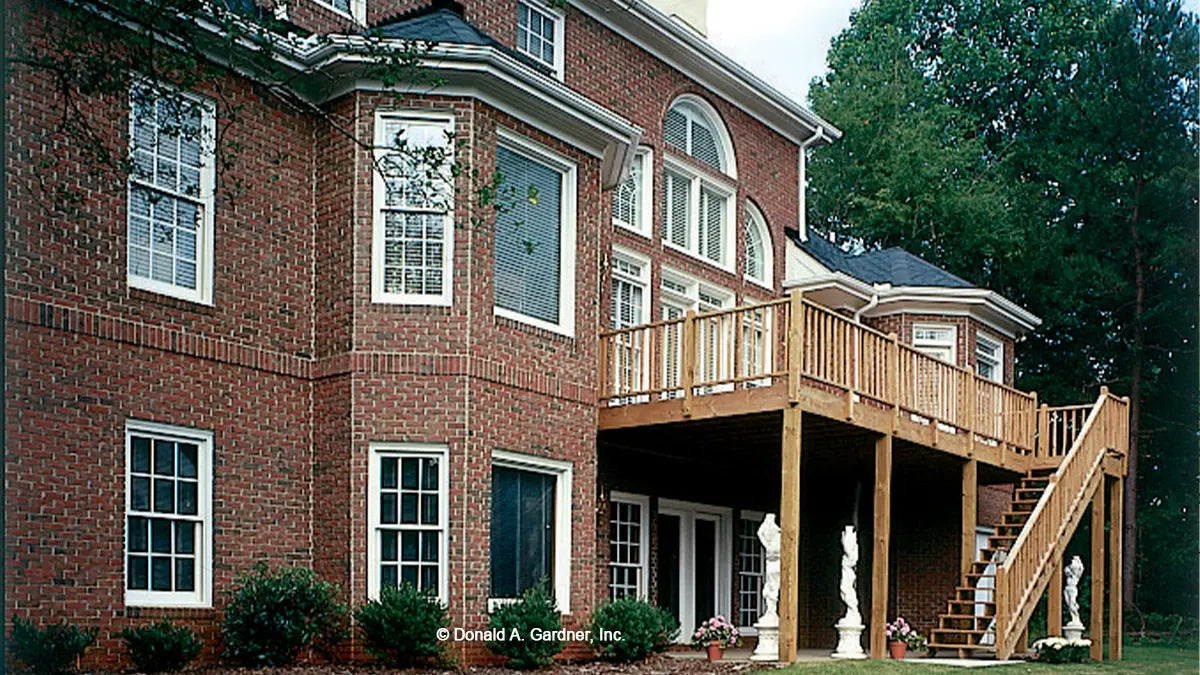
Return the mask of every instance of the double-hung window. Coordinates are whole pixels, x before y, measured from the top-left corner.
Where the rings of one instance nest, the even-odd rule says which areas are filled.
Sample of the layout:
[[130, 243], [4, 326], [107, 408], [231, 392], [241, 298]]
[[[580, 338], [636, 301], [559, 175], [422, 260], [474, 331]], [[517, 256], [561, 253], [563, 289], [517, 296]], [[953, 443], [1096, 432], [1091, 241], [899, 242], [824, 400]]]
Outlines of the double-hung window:
[[553, 593], [559, 610], [566, 615], [570, 610], [571, 516], [572, 469], [569, 462], [495, 450], [493, 454], [491, 504], [490, 548], [490, 606], [516, 599], [527, 589], [543, 581]]
[[652, 194], [652, 157], [648, 149], [642, 148], [637, 151], [632, 159], [629, 174], [624, 181], [613, 190], [613, 221], [616, 226], [648, 237], [651, 229], [652, 212], [650, 195]]
[[519, 0], [517, 4], [517, 51], [550, 68], [560, 80], [563, 76], [564, 52], [563, 46], [564, 18], [562, 13], [536, 0]]
[[744, 512], [738, 520], [737, 541], [737, 551], [739, 566], [738, 580], [739, 618], [738, 626], [745, 628], [753, 627], [760, 617], [761, 609], [763, 580], [765, 569], [765, 552], [757, 533], [762, 520], [760, 515]]
[[[649, 287], [650, 265], [649, 260], [632, 252], [614, 247], [612, 260], [611, 291], [612, 296], [610, 326], [614, 329], [624, 329], [649, 323]], [[612, 358], [613, 391], [618, 393], [648, 388], [646, 362], [650, 355], [644, 331], [618, 333], [615, 337]]]
[[496, 167], [501, 183], [497, 198], [497, 215], [494, 228], [494, 290], [495, 314], [570, 337], [574, 337], [575, 260], [576, 223], [575, 203], [576, 165], [558, 154], [517, 136], [503, 132], [496, 153]]
[[667, 156], [664, 160], [662, 238], [668, 246], [681, 250], [724, 269], [731, 268], [733, 240], [730, 235], [732, 219], [730, 215], [734, 188], [720, 179], [715, 179]]
[[453, 206], [451, 166], [454, 160], [452, 139], [453, 119], [449, 114], [423, 113], [402, 114], [380, 113], [376, 119], [376, 160], [373, 197], [374, 221], [372, 280], [372, 297], [375, 302], [407, 304], [450, 305], [452, 301], [453, 222], [450, 214]]
[[997, 339], [992, 338], [980, 332], [976, 334], [976, 371], [979, 376], [996, 382], [1003, 382], [1004, 376], [1004, 364], [1003, 344]]
[[610, 600], [625, 597], [646, 598], [648, 591], [647, 580], [649, 543], [648, 522], [649, 500], [644, 496], [614, 493], [610, 497], [609, 542], [609, 569], [610, 573], [609, 590]]
[[378, 444], [372, 446], [369, 473], [368, 519], [370, 526], [368, 545], [368, 592], [371, 598], [377, 598], [381, 588], [406, 583], [431, 593], [444, 602], [448, 601], [447, 584], [448, 570], [447, 553], [448, 471], [446, 446], [406, 444]]
[[212, 303], [213, 210], [215, 179], [215, 108], [211, 101], [189, 93], [177, 92], [165, 86], [138, 82], [131, 90], [130, 134], [132, 169], [128, 179], [127, 250], [127, 277], [129, 286], [203, 304]]
[[[690, 309], [699, 313], [713, 312], [733, 306], [734, 294], [730, 291], [706, 284], [681, 272], [663, 268], [661, 280], [661, 294], [662, 320], [681, 319]], [[733, 346], [726, 338], [719, 318], [703, 318], [698, 321], [697, 380], [701, 382], [727, 378], [730, 374], [731, 352]], [[677, 386], [681, 382], [682, 370], [685, 365], [681, 324], [669, 324], [664, 330], [663, 382], [665, 387]], [[671, 397], [683, 394], [679, 391], [667, 391], [662, 396]], [[728, 389], [723, 384], [719, 390]], [[705, 391], [717, 391], [714, 387]]]
[[212, 602], [212, 435], [206, 432], [152, 423], [130, 421], [126, 426], [126, 567], [125, 603], [130, 606], [210, 607]]
[[957, 334], [956, 327], [951, 325], [923, 324], [915, 324], [913, 328], [913, 347], [925, 354], [952, 364], [956, 363], [957, 354], [956, 343]]

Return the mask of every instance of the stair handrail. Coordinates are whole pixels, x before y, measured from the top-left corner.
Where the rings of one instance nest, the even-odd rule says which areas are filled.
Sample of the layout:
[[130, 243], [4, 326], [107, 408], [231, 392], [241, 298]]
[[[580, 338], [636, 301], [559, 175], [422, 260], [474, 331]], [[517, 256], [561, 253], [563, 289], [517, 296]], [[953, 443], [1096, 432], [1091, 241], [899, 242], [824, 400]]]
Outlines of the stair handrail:
[[[1107, 407], [1113, 399], [1105, 390], [1098, 398], [1074, 442], [1055, 472], [1048, 479], [1048, 485], [996, 573], [996, 646], [998, 659], [1006, 659], [1012, 654], [1019, 632], [1014, 629], [1024, 624], [1032, 613], [1038, 596], [1049, 579], [1046, 568], [1057, 549], [1066, 545], [1063, 535], [1080, 517], [1090, 498], [1096, 475], [1102, 468], [1109, 440]], [[1023, 575], [1013, 580], [1014, 568]], [[1073, 486], [1074, 493], [1061, 494]], [[1046, 518], [1051, 518], [1048, 525], [1041, 522]], [[1019, 588], [1013, 588], [1015, 582], [1019, 582]]]

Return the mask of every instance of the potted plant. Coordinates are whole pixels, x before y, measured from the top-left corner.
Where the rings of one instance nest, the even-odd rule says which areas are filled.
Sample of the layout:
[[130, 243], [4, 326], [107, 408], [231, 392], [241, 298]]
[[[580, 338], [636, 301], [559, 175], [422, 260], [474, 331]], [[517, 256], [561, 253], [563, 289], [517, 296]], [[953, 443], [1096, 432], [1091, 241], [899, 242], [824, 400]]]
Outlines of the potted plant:
[[723, 649], [740, 646], [741, 642], [739, 630], [724, 617], [719, 615], [703, 621], [694, 632], [691, 644], [695, 649], [706, 649], [709, 662], [721, 660]]
[[909, 649], [918, 650], [924, 648], [926, 641], [903, 617], [898, 617], [894, 622], [886, 624], [885, 631], [890, 656], [894, 659], [903, 659]]

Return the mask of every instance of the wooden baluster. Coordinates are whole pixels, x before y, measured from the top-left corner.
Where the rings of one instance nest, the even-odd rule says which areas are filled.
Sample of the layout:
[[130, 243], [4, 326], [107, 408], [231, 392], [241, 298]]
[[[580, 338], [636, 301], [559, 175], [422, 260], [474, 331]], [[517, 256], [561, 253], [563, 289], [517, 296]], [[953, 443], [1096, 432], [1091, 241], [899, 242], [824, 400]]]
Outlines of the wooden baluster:
[[787, 336], [788, 372], [788, 382], [789, 400], [793, 403], [798, 403], [802, 374], [803, 353], [805, 346], [805, 325], [806, 313], [801, 292], [795, 289], [791, 294], [789, 306], [789, 316]]
[[683, 413], [684, 417], [690, 417], [692, 410], [693, 386], [695, 379], [696, 362], [698, 358], [697, 343], [697, 322], [695, 310], [688, 310], [685, 317], [683, 328], [682, 370], [682, 381], [684, 398], [683, 405]]
[[599, 399], [602, 404], [608, 397], [609, 390], [608, 375], [608, 354], [609, 336], [601, 336], [599, 346]]

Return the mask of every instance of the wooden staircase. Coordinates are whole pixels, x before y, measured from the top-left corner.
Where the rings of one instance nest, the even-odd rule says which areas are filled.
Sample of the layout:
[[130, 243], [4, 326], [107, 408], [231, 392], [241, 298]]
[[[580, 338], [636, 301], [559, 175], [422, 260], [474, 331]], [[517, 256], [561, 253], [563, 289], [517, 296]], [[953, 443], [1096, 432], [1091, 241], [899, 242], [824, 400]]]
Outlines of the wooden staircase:
[[996, 568], [1013, 545], [1047, 487], [1055, 468], [1032, 469], [1017, 485], [1009, 509], [1002, 517], [1002, 522], [963, 577], [952, 599], [948, 601], [947, 611], [939, 615], [937, 628], [932, 631], [929, 648], [934, 653], [943, 651], [955, 653], [959, 658], [967, 658], [978, 652], [996, 653], [994, 623], [996, 615], [995, 588]]

